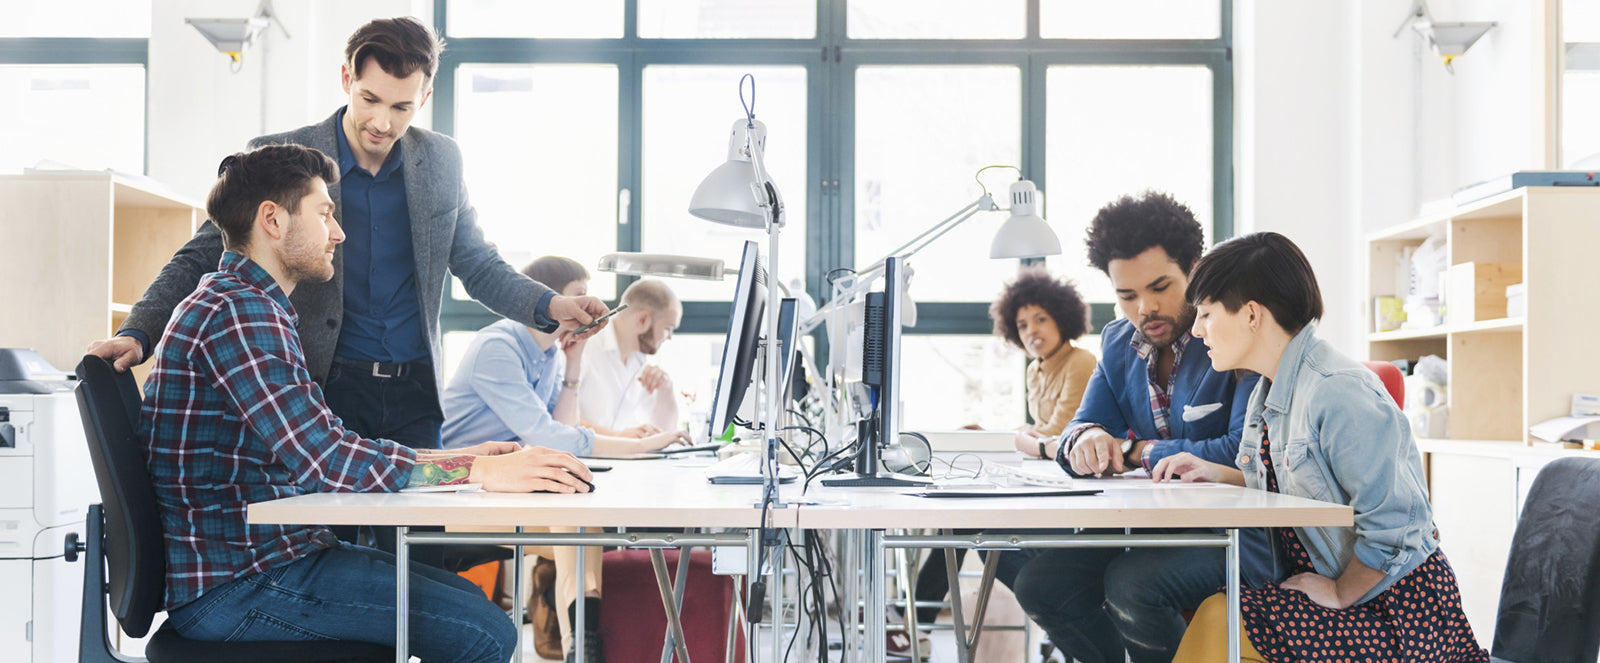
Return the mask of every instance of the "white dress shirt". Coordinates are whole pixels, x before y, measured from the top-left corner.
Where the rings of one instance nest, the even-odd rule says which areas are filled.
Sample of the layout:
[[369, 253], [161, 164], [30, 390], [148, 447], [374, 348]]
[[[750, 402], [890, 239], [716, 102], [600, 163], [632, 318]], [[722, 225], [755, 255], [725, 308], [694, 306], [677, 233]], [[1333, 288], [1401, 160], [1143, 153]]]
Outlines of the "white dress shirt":
[[666, 432], [679, 428], [677, 402], [670, 389], [662, 389], [650, 394], [638, 380], [646, 366], [650, 365], [649, 356], [636, 351], [623, 358], [616, 337], [618, 326], [612, 325], [588, 341], [584, 350], [579, 393], [579, 413], [581, 418], [601, 427], [621, 431], [647, 422]]

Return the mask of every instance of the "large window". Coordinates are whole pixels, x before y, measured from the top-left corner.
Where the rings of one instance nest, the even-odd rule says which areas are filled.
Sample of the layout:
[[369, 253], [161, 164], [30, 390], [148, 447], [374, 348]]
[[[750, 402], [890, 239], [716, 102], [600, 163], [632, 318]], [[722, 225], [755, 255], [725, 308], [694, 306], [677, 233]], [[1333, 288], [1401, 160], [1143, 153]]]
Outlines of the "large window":
[[17, 173], [26, 168], [104, 170], [141, 174], [145, 171], [145, 75], [151, 19], [150, 0], [82, 0], [75, 2], [17, 2], [0, 4], [0, 97], [7, 101], [0, 105], [0, 172]]
[[[961, 0], [701, 0], [599, 0], [581, 3], [510, 0], [435, 0], [449, 46], [436, 90], [435, 127], [459, 138], [468, 161], [468, 183], [486, 230], [513, 263], [547, 253], [564, 253], [591, 266], [609, 250], [689, 254], [735, 260], [742, 240], [766, 241], [765, 233], [716, 225], [689, 216], [686, 206], [697, 182], [725, 158], [730, 125], [741, 116], [739, 77], [749, 72], [757, 79], [755, 115], [769, 127], [766, 165], [786, 201], [789, 223], [782, 231], [779, 276], [825, 302], [830, 274], [864, 267], [989, 191], [1003, 205], [1016, 170], [978, 170], [989, 165], [1017, 166], [1041, 190], [1044, 214], [1060, 238], [1064, 253], [1044, 261], [1051, 270], [1077, 281], [1094, 308], [1096, 328], [1114, 315], [1105, 277], [1084, 264], [1083, 230], [1096, 209], [1119, 196], [1154, 188], [1171, 192], [1194, 210], [1214, 239], [1232, 234], [1231, 3], [1225, 0], [994, 0], [980, 4]], [[1023, 355], [990, 336], [987, 306], [1019, 267], [1018, 260], [989, 261], [986, 249], [1005, 212], [979, 213], [910, 260], [919, 316], [905, 350], [921, 371], [938, 369], [938, 379], [919, 380], [906, 412], [912, 426], [943, 427], [970, 422], [1003, 428], [1021, 421]], [[686, 377], [711, 375], [733, 283], [670, 281], [687, 303], [679, 337], [663, 349], [663, 361]], [[495, 319], [471, 302], [452, 301], [446, 306], [446, 328], [469, 331]], [[614, 298], [634, 277], [595, 274], [594, 293]]]

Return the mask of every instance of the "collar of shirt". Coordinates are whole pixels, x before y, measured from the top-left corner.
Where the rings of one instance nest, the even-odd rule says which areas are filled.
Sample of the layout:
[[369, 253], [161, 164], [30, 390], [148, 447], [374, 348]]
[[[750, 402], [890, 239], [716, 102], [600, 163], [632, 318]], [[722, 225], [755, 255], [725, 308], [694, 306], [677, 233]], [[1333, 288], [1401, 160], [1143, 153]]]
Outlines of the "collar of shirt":
[[288, 297], [283, 291], [273, 276], [257, 263], [247, 257], [232, 251], [225, 250], [219, 262], [218, 271], [233, 275], [245, 284], [260, 290], [285, 311], [294, 325], [298, 325], [298, 316]]
[[618, 331], [614, 323], [607, 330], [592, 337], [589, 342], [594, 343], [598, 341], [606, 357], [614, 358], [622, 366], [630, 370], [641, 370], [647, 359], [647, 355], [639, 351], [635, 351], [627, 356], [622, 355], [617, 335]]
[[[338, 145], [338, 160], [341, 179], [349, 176], [350, 172], [357, 168], [358, 164], [345, 132], [343, 119], [348, 110], [348, 106], [339, 110], [338, 127], [336, 133]], [[403, 154], [402, 141], [396, 140], [384, 164], [375, 175], [371, 175], [375, 181], [381, 182], [386, 180], [403, 162]]]
[[[1130, 346], [1135, 350], [1138, 357], [1146, 362], [1152, 383], [1154, 382], [1155, 364], [1154, 359], [1159, 348], [1155, 343], [1151, 341], [1140, 331], [1136, 331], [1130, 341]], [[1186, 332], [1170, 346], [1174, 353], [1174, 362], [1172, 374], [1176, 375], [1178, 366], [1180, 365], [1184, 350], [1193, 337], [1190, 332]]]
[[552, 342], [548, 349], [541, 349], [531, 330], [524, 325], [517, 323], [518, 329], [515, 335], [524, 355], [533, 362], [532, 370], [536, 373], [543, 370], [543, 366], [548, 362], [553, 360], [560, 349], [560, 341]]

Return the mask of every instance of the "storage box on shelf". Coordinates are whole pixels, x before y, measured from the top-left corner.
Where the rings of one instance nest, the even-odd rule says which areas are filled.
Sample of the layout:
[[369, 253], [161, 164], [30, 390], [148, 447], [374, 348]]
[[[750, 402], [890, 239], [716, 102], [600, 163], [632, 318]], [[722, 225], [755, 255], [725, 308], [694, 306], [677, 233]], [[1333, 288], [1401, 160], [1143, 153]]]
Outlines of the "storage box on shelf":
[[[1444, 240], [1448, 254], [1443, 325], [1427, 329], [1405, 329], [1367, 334], [1367, 357], [1376, 360], [1418, 359], [1431, 353], [1448, 360], [1448, 439], [1419, 440], [1429, 478], [1435, 523], [1459, 580], [1468, 617], [1483, 644], [1491, 642], [1500, 586], [1515, 520], [1520, 472], [1527, 474], [1528, 458], [1574, 453], [1533, 441], [1527, 432], [1529, 425], [1567, 413], [1573, 392], [1594, 392], [1600, 384], [1600, 351], [1594, 347], [1593, 330], [1600, 326], [1600, 284], [1593, 271], [1594, 253], [1600, 242], [1600, 189], [1583, 187], [1534, 187], [1518, 189], [1464, 205], [1440, 216], [1421, 219], [1368, 236], [1367, 329], [1377, 329], [1373, 303], [1378, 297], [1407, 295], [1394, 291], [1400, 255], [1434, 236]], [[1521, 314], [1508, 317], [1507, 285], [1521, 284]]]
[[[0, 176], [0, 227], [6, 228], [7, 259], [0, 261], [0, 281], [8, 284], [11, 294], [6, 315], [17, 324], [0, 325], [0, 347], [33, 348], [54, 366], [75, 367], [88, 343], [111, 335], [175, 251], [185, 243], [205, 216], [202, 205], [171, 193], [151, 181], [103, 172], [69, 172]], [[150, 365], [135, 370], [141, 382]]]

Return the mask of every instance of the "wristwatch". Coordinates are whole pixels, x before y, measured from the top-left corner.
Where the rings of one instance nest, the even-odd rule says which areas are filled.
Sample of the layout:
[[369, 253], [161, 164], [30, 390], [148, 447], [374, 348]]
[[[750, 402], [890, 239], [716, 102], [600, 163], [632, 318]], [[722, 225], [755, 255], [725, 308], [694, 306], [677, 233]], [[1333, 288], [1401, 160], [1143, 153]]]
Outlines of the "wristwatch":
[[562, 383], [562, 387], [569, 389], [577, 389], [580, 385], [580, 380], [564, 379]]
[[1130, 437], [1122, 440], [1120, 448], [1123, 455], [1125, 457], [1131, 452], [1138, 440], [1134, 438]]
[[1042, 440], [1039, 443], [1039, 455], [1041, 459], [1049, 459], [1049, 456], [1047, 455], [1046, 442]]

